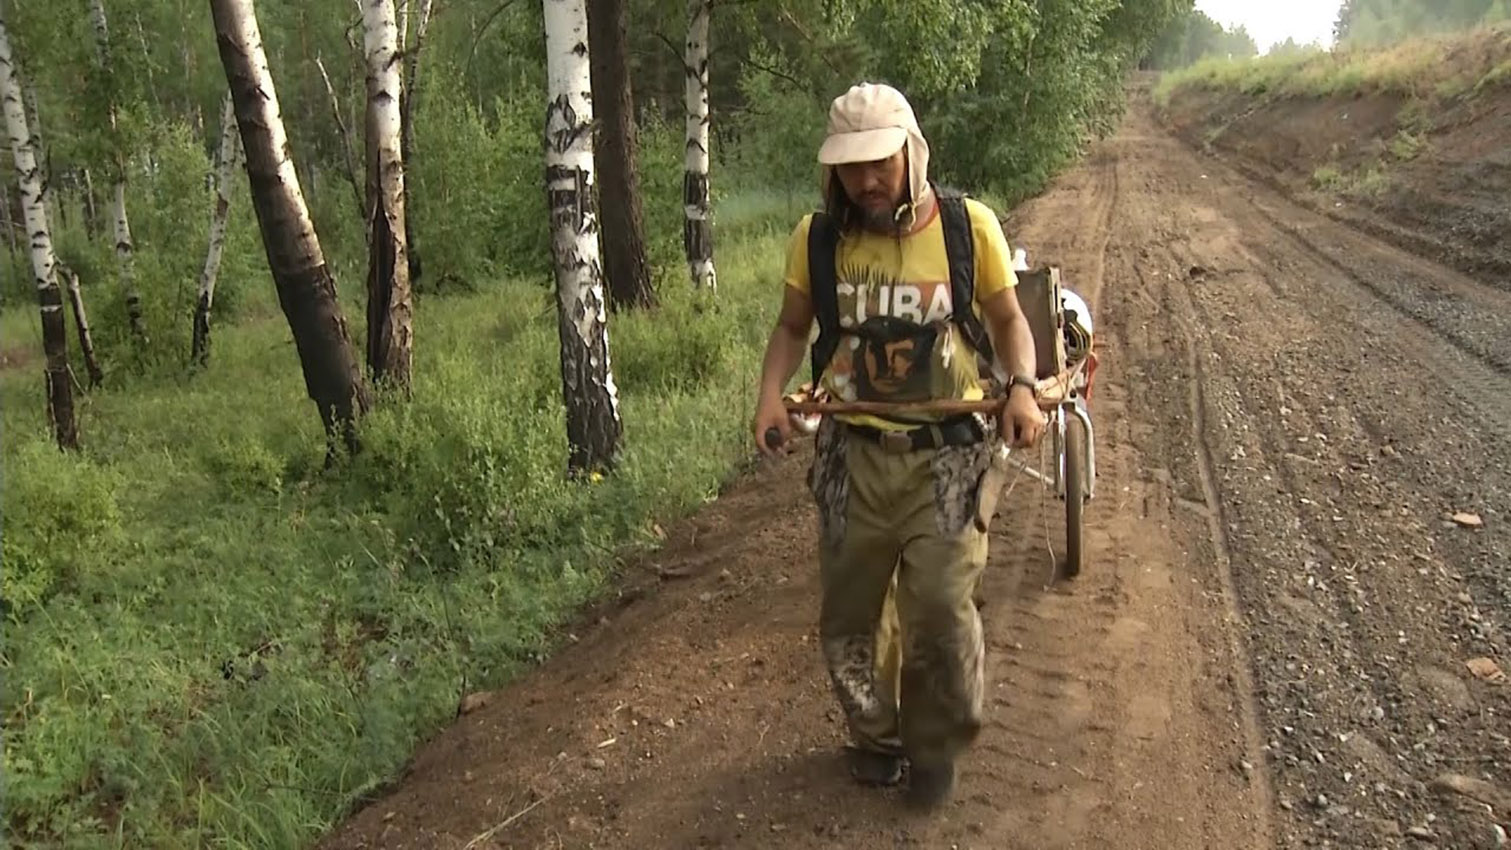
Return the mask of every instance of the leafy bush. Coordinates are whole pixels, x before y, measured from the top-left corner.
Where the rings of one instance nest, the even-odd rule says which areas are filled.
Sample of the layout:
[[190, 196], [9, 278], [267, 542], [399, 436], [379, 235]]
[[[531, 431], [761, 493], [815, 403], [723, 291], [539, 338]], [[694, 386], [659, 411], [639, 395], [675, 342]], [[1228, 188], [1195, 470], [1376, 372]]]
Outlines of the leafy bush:
[[121, 511], [117, 501], [118, 477], [94, 462], [63, 455], [44, 442], [25, 442], [6, 458], [3, 598], [7, 616], [26, 616], [56, 594], [73, 590], [77, 576], [109, 572], [112, 558], [120, 555], [125, 542]]

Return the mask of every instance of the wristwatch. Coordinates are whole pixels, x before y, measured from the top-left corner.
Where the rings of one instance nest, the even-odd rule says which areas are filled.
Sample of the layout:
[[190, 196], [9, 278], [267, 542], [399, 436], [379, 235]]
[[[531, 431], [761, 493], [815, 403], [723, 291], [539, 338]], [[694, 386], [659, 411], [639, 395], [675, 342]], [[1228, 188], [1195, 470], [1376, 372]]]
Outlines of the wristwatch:
[[1036, 381], [1029, 376], [1022, 374], [1016, 374], [1010, 377], [1006, 391], [1010, 394], [1014, 386], [1023, 386], [1028, 389], [1032, 397], [1038, 399], [1038, 386]]

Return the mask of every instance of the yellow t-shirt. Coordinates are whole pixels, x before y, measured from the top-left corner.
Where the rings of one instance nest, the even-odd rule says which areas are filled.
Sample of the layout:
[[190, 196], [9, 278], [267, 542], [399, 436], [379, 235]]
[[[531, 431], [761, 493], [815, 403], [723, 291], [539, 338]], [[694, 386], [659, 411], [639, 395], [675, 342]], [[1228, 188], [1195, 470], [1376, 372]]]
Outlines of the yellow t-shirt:
[[[835, 261], [837, 298], [841, 327], [848, 330], [886, 325], [917, 326], [923, 333], [869, 342], [846, 333], [820, 380], [834, 400], [914, 401], [924, 398], [974, 400], [982, 398], [976, 353], [953, 323], [950, 279], [941, 218], [936, 207], [925, 227], [901, 238], [867, 231], [847, 233], [840, 238]], [[974, 308], [979, 316], [981, 303], [1018, 283], [1011, 265], [1011, 250], [997, 217], [989, 207], [969, 197], [964, 201], [972, 224], [975, 263]], [[807, 243], [811, 214], [795, 227], [788, 246], [784, 283], [810, 295]], [[843, 415], [839, 419], [880, 428], [901, 429], [913, 426], [875, 417]], [[906, 419], [919, 422], [940, 418], [909, 414]]]

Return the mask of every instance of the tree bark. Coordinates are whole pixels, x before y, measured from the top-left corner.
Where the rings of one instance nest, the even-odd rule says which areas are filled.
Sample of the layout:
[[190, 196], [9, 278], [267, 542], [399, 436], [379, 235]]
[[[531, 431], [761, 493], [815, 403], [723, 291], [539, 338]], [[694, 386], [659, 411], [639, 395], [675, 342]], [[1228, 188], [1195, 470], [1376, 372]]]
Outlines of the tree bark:
[[711, 0], [688, 0], [689, 27], [685, 50], [684, 68], [685, 78], [686, 141], [684, 181], [684, 246], [692, 282], [695, 287], [715, 290], [717, 285], [713, 259], [713, 240], [710, 216], [709, 181], [710, 155], [708, 65]]
[[647, 263], [642, 206], [638, 182], [636, 140], [627, 33], [627, 0], [589, 0], [588, 10], [593, 106], [599, 120], [594, 149], [603, 223], [602, 244], [610, 308], [617, 311], [622, 308], [653, 307], [657, 303]]
[[26, 68], [19, 62], [15, 62], [14, 72], [21, 85], [25, 116], [35, 159], [40, 168], [40, 178], [42, 182], [42, 203], [47, 213], [47, 223], [50, 230], [56, 227], [58, 214], [49, 150], [39, 116], [35, 86], [26, 76]]
[[407, 395], [410, 389], [412, 350], [412, 302], [407, 260], [404, 164], [402, 157], [401, 70], [394, 0], [363, 0], [367, 67], [366, 151], [367, 155], [367, 201], [365, 215], [369, 239], [368, 303], [368, 365], [375, 382], [391, 384]]
[[[408, 172], [409, 163], [413, 162], [414, 142], [414, 125], [413, 118], [415, 102], [418, 96], [419, 59], [433, 10], [434, 0], [421, 0], [413, 40], [404, 46], [405, 75], [401, 89], [400, 106], [402, 127], [401, 156], [406, 166], [406, 178], [404, 188], [404, 205], [406, 213], [411, 210], [410, 193], [413, 175]], [[406, 232], [405, 237], [410, 285], [412, 290], [420, 287], [422, 265], [412, 218], [407, 213], [405, 218]]]
[[0, 186], [0, 221], [5, 229], [10, 259], [14, 263], [18, 250], [15, 221], [11, 209], [11, 201], [7, 187]]
[[44, 181], [34, 153], [21, 89], [13, 60], [4, 6], [0, 6], [0, 96], [20, 191], [23, 220], [29, 237], [31, 262], [39, 301], [45, 359], [44, 370], [48, 417], [59, 447], [66, 450], [78, 448], [78, 433], [74, 414], [70, 367], [68, 362], [64, 311], [57, 276], [57, 259], [54, 252], [43, 195]]
[[317, 407], [334, 453], [336, 438], [341, 438], [350, 452], [358, 451], [357, 422], [369, 407], [369, 397], [338, 301], [334, 282], [320, 246], [289, 150], [289, 143], [254, 10], [252, 0], [210, 0], [221, 61], [229, 83], [246, 163], [251, 198], [277, 292], [297, 349], [308, 395]]
[[91, 170], [87, 167], [82, 170], [82, 177], [84, 193], [86, 235], [92, 240], [98, 238], [101, 227], [97, 192], [93, 183]]
[[545, 41], [549, 98], [545, 121], [546, 181], [557, 292], [562, 377], [569, 448], [568, 475], [574, 477], [610, 472], [617, 464], [622, 435], [622, 424], [611, 366], [594, 197], [593, 118], [590, 65], [584, 0], [544, 0]]
[[233, 171], [239, 160], [240, 150], [234, 105], [228, 91], [223, 101], [221, 123], [221, 137], [216, 157], [215, 180], [215, 201], [212, 213], [206, 261], [199, 282], [198, 295], [193, 323], [191, 363], [202, 368], [208, 364], [211, 329], [211, 317], [214, 293], [227, 234]]
[[[131, 235], [127, 206], [126, 182], [127, 178], [126, 159], [118, 129], [117, 106], [112, 92], [108, 92], [106, 105], [111, 137], [111, 179], [113, 184], [112, 225], [122, 290], [126, 303], [129, 323], [132, 334], [141, 343], [148, 342], [141, 300], [134, 273], [134, 245]], [[108, 22], [103, 0], [90, 0], [90, 9], [97, 42], [97, 54], [102, 76], [108, 81], [112, 75]]]
[[59, 272], [66, 280], [68, 293], [74, 316], [76, 331], [79, 339], [80, 347], [90, 381], [89, 385], [91, 389], [99, 386], [103, 381], [103, 372], [96, 356], [78, 275], [71, 267], [58, 263]]

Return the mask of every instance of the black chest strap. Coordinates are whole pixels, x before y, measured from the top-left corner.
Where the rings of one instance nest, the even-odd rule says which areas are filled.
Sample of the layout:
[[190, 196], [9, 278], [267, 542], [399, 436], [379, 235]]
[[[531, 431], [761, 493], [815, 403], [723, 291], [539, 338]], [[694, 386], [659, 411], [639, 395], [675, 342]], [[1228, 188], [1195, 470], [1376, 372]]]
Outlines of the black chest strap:
[[[949, 270], [953, 321], [973, 348], [991, 363], [993, 355], [990, 338], [974, 308], [975, 247], [973, 230], [964, 192], [936, 187], [935, 191]], [[838, 347], [842, 331], [838, 307], [836, 255], [840, 235], [834, 220], [820, 210], [811, 216], [807, 245], [810, 292], [818, 333], [810, 352], [813, 387], [818, 388], [822, 374]]]

